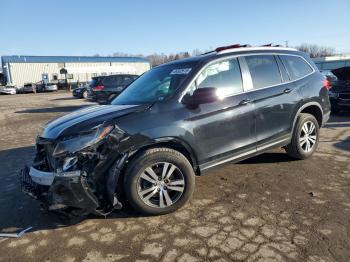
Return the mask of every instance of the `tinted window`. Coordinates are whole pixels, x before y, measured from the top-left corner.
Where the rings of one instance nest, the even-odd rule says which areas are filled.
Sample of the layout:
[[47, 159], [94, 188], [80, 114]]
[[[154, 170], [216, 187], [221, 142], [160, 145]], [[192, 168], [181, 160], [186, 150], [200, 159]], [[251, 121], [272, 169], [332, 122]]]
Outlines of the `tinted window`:
[[235, 94], [243, 91], [242, 80], [240, 68], [237, 59], [230, 59], [232, 60], [223, 61], [213, 64], [204, 69], [201, 74], [197, 77], [196, 81], [192, 85], [188, 93], [192, 95], [193, 91], [199, 88], [208, 87], [214, 87], [218, 89], [218, 96], [226, 96]]
[[284, 56], [280, 56], [287, 69], [292, 80], [298, 79], [303, 77], [311, 73], [313, 70], [309, 64], [302, 58], [297, 56], [290, 56], [282, 55]]
[[255, 56], [246, 56], [245, 58], [251, 75], [254, 88], [259, 88], [266, 87], [278, 84], [282, 82], [281, 76], [275, 57], [271, 55], [259, 55]]
[[109, 77], [105, 77], [103, 81], [103, 85], [110, 86], [118, 85], [122, 85], [123, 83], [123, 76], [107, 76]]
[[136, 79], [136, 77], [134, 76], [125, 76], [123, 80], [123, 85], [128, 85]]
[[90, 85], [91, 87], [102, 84], [102, 81], [105, 79], [102, 77], [95, 77], [97, 78], [92, 78]]

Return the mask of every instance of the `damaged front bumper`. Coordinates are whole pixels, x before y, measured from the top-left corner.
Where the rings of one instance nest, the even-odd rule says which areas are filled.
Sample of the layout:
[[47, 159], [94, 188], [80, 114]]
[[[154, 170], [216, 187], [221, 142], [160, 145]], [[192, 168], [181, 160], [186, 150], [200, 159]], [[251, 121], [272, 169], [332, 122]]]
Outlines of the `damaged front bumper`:
[[[120, 209], [122, 205], [119, 199], [123, 199], [123, 192], [122, 183], [118, 183], [120, 175], [123, 171], [129, 157], [135, 150], [135, 142], [139, 148], [148, 143], [150, 140], [140, 135], [135, 135], [131, 137], [116, 126], [107, 130], [109, 126], [101, 128], [101, 131], [96, 131], [85, 133], [64, 139], [52, 139], [41, 137], [37, 137], [36, 150], [36, 154], [31, 168], [27, 167], [20, 171], [20, 179], [22, 191], [41, 201], [47, 209], [69, 213], [85, 214], [92, 213], [105, 216], [116, 209]], [[93, 140], [93, 143], [86, 143]]]
[[63, 172], [61, 173], [45, 172], [38, 170], [33, 167], [30, 168], [26, 167], [20, 171], [20, 182], [22, 191], [34, 198], [40, 200], [48, 210], [59, 211], [63, 211], [68, 209], [77, 211], [88, 214], [95, 210], [99, 207], [99, 201], [93, 193], [88, 185], [86, 178], [86, 173], [82, 171]]

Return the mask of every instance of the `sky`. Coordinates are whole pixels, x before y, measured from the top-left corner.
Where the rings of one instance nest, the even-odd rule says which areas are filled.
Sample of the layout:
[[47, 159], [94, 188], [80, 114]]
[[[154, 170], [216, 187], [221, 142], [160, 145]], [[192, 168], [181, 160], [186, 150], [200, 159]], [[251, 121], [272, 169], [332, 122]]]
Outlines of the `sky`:
[[339, 52], [350, 52], [350, 0], [335, 0], [331, 1], [321, 0], [283, 0], [247, 0], [243, 1], [225, 0], [175, 0], [171, 1], [161, 0], [100, 0], [96, 1], [82, 0], [0, 0], [0, 55], [112, 55], [115, 51], [132, 54], [173, 53], [187, 51], [191, 52], [196, 49], [207, 50], [220, 46], [238, 43], [256, 45], [271, 43], [284, 45], [288, 41], [288, 46], [296, 46], [302, 43], [316, 44], [333, 47]]

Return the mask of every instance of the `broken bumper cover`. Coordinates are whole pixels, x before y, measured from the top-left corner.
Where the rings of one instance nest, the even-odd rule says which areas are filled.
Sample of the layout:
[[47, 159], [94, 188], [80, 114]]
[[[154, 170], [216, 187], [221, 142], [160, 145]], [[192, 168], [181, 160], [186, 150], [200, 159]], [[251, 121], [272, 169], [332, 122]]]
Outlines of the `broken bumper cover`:
[[52, 172], [47, 172], [41, 171], [32, 167], [31, 167], [29, 171], [30, 178], [36, 183], [42, 185], [46, 186], [50, 186], [53, 182], [55, 177], [55, 174]]
[[31, 168], [26, 167], [20, 171], [20, 182], [22, 191], [30, 196], [42, 201], [45, 207], [49, 210], [63, 211], [68, 208], [74, 208], [84, 212], [89, 213], [96, 209], [99, 205], [98, 201], [88, 185], [85, 172], [79, 171], [60, 173], [43, 172], [32, 167]]

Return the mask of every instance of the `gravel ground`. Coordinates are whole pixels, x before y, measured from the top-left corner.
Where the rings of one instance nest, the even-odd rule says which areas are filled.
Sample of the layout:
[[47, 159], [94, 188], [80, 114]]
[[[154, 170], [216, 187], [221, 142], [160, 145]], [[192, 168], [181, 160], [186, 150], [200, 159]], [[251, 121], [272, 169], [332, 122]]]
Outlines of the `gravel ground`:
[[34, 140], [42, 125], [50, 119], [91, 103], [73, 98], [67, 93], [55, 93], [53, 94], [36, 94], [9, 96], [0, 96], [0, 204], [0, 232], [13, 232], [31, 226], [33, 230], [18, 239], [0, 239], [0, 261], [152, 261], [156, 260], [169, 261], [312, 261], [350, 261], [350, 115], [333, 116], [328, 124], [322, 131], [320, 145], [316, 154], [310, 159], [302, 161], [294, 161], [287, 157], [283, 150], [277, 149], [254, 158], [237, 164], [228, 164], [212, 170], [208, 175], [196, 179], [196, 190], [192, 200], [184, 208], [172, 214], [156, 217], [141, 217], [128, 210], [117, 212], [106, 218], [89, 217], [81, 221], [72, 221], [42, 210], [37, 202], [19, 192], [17, 181], [17, 173], [26, 164], [30, 164], [34, 153]]

